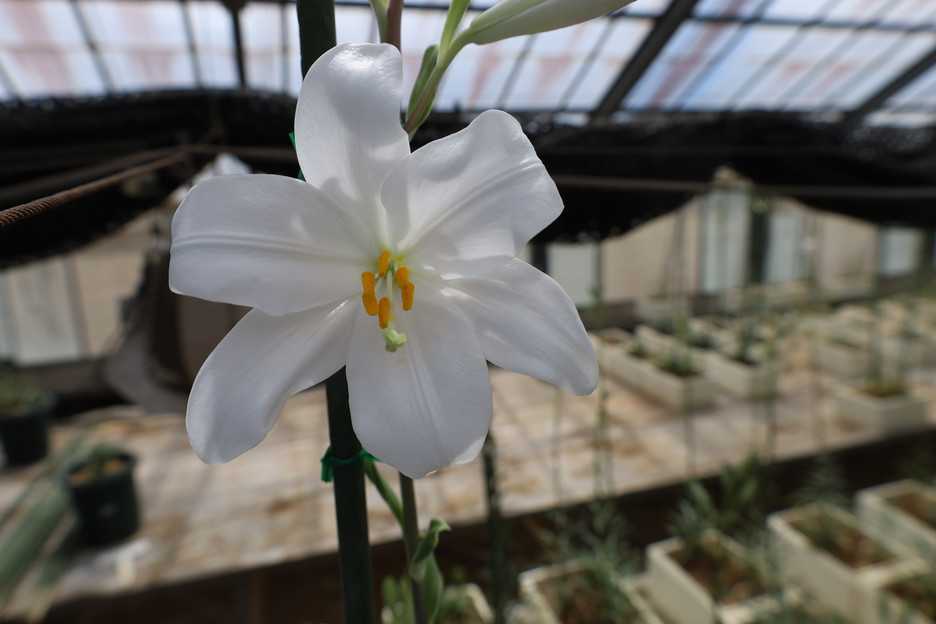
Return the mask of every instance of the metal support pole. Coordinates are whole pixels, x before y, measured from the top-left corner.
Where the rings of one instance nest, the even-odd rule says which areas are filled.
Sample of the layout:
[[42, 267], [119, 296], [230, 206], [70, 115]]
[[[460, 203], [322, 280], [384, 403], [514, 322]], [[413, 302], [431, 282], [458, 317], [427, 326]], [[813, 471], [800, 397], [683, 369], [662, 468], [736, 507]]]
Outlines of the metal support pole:
[[[329, 432], [332, 455], [338, 460], [333, 466], [333, 480], [339, 547], [340, 570], [343, 590], [344, 616], [346, 624], [374, 624], [376, 612], [368, 528], [363, 461], [344, 461], [359, 455], [362, 447], [352, 428], [346, 375], [343, 369], [327, 380], [326, 387]], [[334, 0], [298, 0], [297, 7], [301, 53], [301, 65], [303, 77], [321, 54], [336, 45]]]
[[240, 17], [240, 13], [246, 3], [245, 0], [229, 0], [224, 4], [230, 15], [232, 22], [232, 28], [234, 39], [236, 64], [238, 76], [238, 83], [241, 89], [247, 88], [246, 54], [244, 49], [243, 34]]

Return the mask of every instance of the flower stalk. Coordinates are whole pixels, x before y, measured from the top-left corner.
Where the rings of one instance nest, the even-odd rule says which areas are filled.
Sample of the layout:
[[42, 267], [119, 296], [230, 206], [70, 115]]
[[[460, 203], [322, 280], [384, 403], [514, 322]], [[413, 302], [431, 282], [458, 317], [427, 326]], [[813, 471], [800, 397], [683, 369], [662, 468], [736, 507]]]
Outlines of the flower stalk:
[[[419, 543], [418, 515], [417, 511], [413, 480], [400, 473], [400, 485], [403, 508], [403, 532], [407, 562], [412, 562], [417, 551]], [[410, 575], [410, 583], [412, 591], [415, 624], [428, 624], [421, 582]]]

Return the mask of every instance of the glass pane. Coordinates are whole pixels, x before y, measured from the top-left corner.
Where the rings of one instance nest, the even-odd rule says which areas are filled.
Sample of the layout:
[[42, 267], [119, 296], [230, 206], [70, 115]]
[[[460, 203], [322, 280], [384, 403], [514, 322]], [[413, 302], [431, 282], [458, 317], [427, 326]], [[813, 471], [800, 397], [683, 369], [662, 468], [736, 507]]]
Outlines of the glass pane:
[[819, 18], [830, 3], [826, 0], [773, 0], [768, 7], [765, 13], [765, 17], [788, 19], [802, 21], [806, 21]]
[[116, 89], [140, 89], [194, 86], [194, 76], [186, 39], [183, 15], [180, 3], [155, 0], [144, 2], [129, 2], [109, 0], [92, 0], [81, 4], [93, 39], [101, 52]]
[[845, 43], [846, 47], [842, 49], [830, 59], [824, 59], [822, 63], [810, 76], [807, 83], [800, 84], [797, 93], [793, 93], [783, 104], [786, 108], [802, 109], [819, 107], [825, 101], [860, 73], [871, 71], [880, 76], [880, 68], [869, 67], [887, 53], [903, 37], [902, 33], [878, 31], [865, 31], [855, 35]]
[[464, 110], [475, 110], [491, 108], [497, 106], [506, 82], [517, 60], [530, 37], [517, 37], [482, 46], [468, 46], [457, 56], [448, 71], [441, 87], [437, 108], [447, 110], [457, 107]]
[[591, 61], [586, 73], [566, 104], [570, 109], [591, 110], [596, 107], [624, 66], [645, 38], [653, 23], [649, 20], [625, 19], [616, 19], [614, 23], [613, 29], [595, 58]]
[[903, 35], [892, 47], [885, 50], [878, 50], [876, 56], [861, 71], [857, 72], [854, 80], [829, 93], [824, 105], [842, 109], [854, 109], [918, 60], [936, 45], [936, 35], [919, 33], [921, 34]]
[[201, 83], [211, 87], [235, 87], [238, 81], [233, 41], [234, 37], [232, 21], [228, 12], [221, 4], [214, 2], [188, 2], [187, 6], [189, 19], [192, 26]]
[[931, 0], [893, 0], [892, 8], [888, 10], [881, 21], [886, 24], [909, 26], [933, 26], [936, 21], [936, 8]]
[[706, 16], [726, 16], [749, 17], [759, 12], [769, 4], [769, 0], [702, 0], [697, 6], [695, 10], [695, 15]]
[[626, 102], [627, 108], [636, 109], [672, 107], [681, 91], [690, 83], [693, 76], [718, 54], [720, 49], [738, 29], [737, 25], [712, 24], [696, 22], [690, 22], [682, 26], [657, 59], [638, 83]]
[[243, 9], [240, 15], [247, 65], [246, 69], [248, 86], [256, 89], [279, 90], [284, 88], [283, 49], [285, 38], [283, 31], [283, 14], [279, 5], [268, 3], [252, 3]]
[[563, 97], [585, 63], [590, 61], [589, 56], [610, 24], [610, 20], [595, 20], [582, 24], [541, 34], [535, 40], [515, 80], [505, 104], [508, 110], [554, 109], [559, 107]]
[[910, 108], [919, 108], [936, 105], [936, 69], [931, 69], [909, 85], [902, 91], [896, 94], [888, 103], [889, 107]]
[[684, 95], [683, 108], [696, 109], [716, 110], [728, 107], [734, 100], [740, 89], [763, 71], [765, 66], [799, 31], [796, 27], [764, 25], [747, 27], [735, 48], [710, 69], [696, 85], [692, 92]]
[[893, 0], [839, 0], [825, 15], [826, 21], [867, 22], [878, 20], [893, 6], [898, 3]]
[[808, 74], [855, 31], [842, 29], [813, 28], [802, 31], [803, 35], [797, 35], [792, 49], [770, 67], [765, 67], [762, 77], [747, 93], [743, 94], [737, 104], [737, 108], [774, 108], [782, 104], [781, 98], [785, 97], [789, 90]]
[[75, 94], [96, 94], [104, 91], [104, 84], [83, 38], [72, 6], [64, 0], [39, 0], [31, 2], [0, 0], [0, 61], [17, 93], [26, 97], [46, 95]]

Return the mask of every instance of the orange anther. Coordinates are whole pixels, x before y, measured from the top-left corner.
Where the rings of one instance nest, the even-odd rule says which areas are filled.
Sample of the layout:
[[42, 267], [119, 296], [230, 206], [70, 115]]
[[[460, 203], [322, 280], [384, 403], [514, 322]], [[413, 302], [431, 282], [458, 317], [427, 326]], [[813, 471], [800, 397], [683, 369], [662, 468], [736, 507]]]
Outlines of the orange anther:
[[387, 250], [383, 250], [378, 259], [378, 274], [382, 277], [386, 274], [389, 269], [391, 260], [391, 253]]
[[361, 276], [363, 294], [374, 294], [375, 290], [376, 281], [375, 276], [372, 272], [364, 272]]
[[378, 314], [378, 301], [373, 291], [369, 292], [365, 292], [362, 296], [362, 302], [367, 315], [374, 316]]
[[379, 325], [381, 329], [386, 329], [392, 317], [390, 300], [386, 297], [382, 297], [379, 302], [378, 317]]
[[402, 294], [402, 305], [404, 311], [408, 311], [413, 307], [415, 287], [413, 283], [407, 281], [401, 288]]
[[405, 266], [400, 266], [395, 272], [395, 279], [397, 284], [401, 289], [410, 282], [409, 275], [409, 269]]

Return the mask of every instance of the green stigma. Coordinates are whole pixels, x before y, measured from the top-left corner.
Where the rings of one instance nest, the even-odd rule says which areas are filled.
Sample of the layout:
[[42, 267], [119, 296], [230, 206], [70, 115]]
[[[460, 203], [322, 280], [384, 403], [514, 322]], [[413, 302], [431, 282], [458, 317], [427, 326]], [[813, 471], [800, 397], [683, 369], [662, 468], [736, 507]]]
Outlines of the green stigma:
[[407, 343], [407, 338], [405, 334], [398, 332], [390, 326], [382, 331], [385, 342], [385, 347], [388, 352], [394, 352]]

